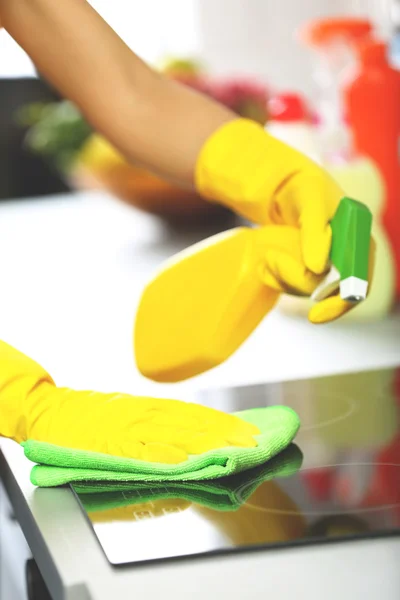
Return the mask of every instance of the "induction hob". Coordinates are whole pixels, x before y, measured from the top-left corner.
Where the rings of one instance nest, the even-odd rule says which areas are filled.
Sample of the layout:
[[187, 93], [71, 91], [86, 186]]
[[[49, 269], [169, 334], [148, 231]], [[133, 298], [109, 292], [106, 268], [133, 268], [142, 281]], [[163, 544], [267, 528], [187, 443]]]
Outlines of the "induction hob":
[[115, 566], [149, 561], [280, 547], [297, 544], [309, 544], [396, 535], [400, 535], [400, 368], [277, 384], [258, 385], [205, 391], [199, 394], [198, 402], [229, 412], [278, 404], [290, 406], [299, 414], [302, 424], [294, 444], [268, 464], [241, 475], [212, 482], [165, 485], [109, 484], [106, 490], [84, 485], [72, 487], [109, 562]]

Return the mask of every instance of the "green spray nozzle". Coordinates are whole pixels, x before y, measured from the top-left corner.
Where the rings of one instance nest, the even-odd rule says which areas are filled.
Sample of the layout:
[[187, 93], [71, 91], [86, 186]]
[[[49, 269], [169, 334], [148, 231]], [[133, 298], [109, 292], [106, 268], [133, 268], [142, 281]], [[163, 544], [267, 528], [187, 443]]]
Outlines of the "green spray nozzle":
[[330, 224], [332, 231], [332, 243], [330, 256], [331, 262], [331, 269], [326, 278], [313, 294], [313, 299], [319, 301], [329, 296], [339, 289], [341, 298], [353, 302], [359, 302], [366, 299], [368, 290], [368, 276], [372, 221], [372, 214], [366, 205], [345, 196], [341, 201], [337, 210]]

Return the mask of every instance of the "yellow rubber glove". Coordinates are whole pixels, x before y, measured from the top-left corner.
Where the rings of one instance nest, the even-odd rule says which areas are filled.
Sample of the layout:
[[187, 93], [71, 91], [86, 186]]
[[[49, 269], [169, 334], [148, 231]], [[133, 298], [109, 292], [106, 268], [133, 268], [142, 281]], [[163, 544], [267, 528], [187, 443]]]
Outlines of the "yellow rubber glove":
[[230, 446], [251, 447], [257, 445], [253, 437], [259, 433], [258, 428], [235, 417], [210, 408], [178, 401], [139, 397], [120, 394], [105, 394], [88, 391], [77, 392], [66, 388], [57, 388], [48, 373], [39, 365], [4, 342], [0, 342], [0, 435], [22, 442], [28, 439], [42, 441], [66, 447], [87, 450], [149, 461], [175, 464], [186, 460], [189, 454], [199, 454], [212, 449]]
[[[303, 257], [301, 241], [301, 230], [277, 225], [264, 227], [265, 236], [268, 236], [269, 246], [264, 255], [263, 282], [271, 290], [297, 296], [310, 296], [316, 288], [322, 281], [323, 277], [313, 273], [306, 268]], [[312, 307], [309, 313], [309, 320], [315, 324], [321, 324], [335, 320], [355, 308], [356, 304], [344, 300], [338, 295], [334, 295], [324, 300], [319, 302]], [[369, 265], [369, 282], [372, 282], [375, 263], [376, 249], [375, 239], [371, 238]], [[368, 291], [368, 296], [372, 286], [370, 285]]]
[[[332, 235], [329, 224], [335, 213], [340, 201], [345, 195], [329, 174], [305, 156], [269, 135], [260, 124], [244, 119], [238, 119], [221, 127], [206, 142], [199, 156], [196, 171], [196, 186], [200, 194], [207, 199], [221, 203], [253, 222], [261, 225], [270, 224], [287, 225], [299, 228], [301, 237], [301, 250], [303, 267], [315, 275], [321, 275], [328, 270]], [[321, 302], [311, 310], [309, 317], [312, 322], [319, 323], [331, 321], [341, 316], [354, 306], [336, 296]]]
[[234, 229], [212, 237], [175, 256], [165, 264], [144, 289], [137, 311], [134, 332], [134, 350], [137, 367], [146, 378], [161, 382], [176, 382], [195, 376], [221, 364], [234, 353], [275, 306], [282, 291], [308, 297], [321, 282], [321, 276], [314, 275], [305, 268], [301, 254], [300, 233], [297, 228], [274, 225], [256, 228], [244, 227]]
[[294, 227], [278, 225], [268, 225], [258, 229], [259, 236], [263, 238], [264, 246], [262, 269], [262, 282], [271, 290], [281, 293], [291, 294], [299, 296], [310, 296], [323, 279], [323, 275], [317, 275], [307, 268], [304, 262], [301, 243], [301, 233], [299, 229]]

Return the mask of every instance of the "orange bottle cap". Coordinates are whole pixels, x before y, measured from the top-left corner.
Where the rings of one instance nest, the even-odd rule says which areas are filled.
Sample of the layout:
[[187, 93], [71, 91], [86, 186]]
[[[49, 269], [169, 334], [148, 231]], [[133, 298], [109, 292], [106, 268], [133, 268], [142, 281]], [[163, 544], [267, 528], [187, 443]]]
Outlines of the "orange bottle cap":
[[373, 27], [371, 22], [367, 19], [346, 17], [345, 18], [337, 17], [339, 18], [319, 19], [309, 22], [299, 30], [299, 40], [306, 44], [313, 46], [322, 46], [331, 42], [340, 37], [353, 41], [368, 37], [372, 33]]

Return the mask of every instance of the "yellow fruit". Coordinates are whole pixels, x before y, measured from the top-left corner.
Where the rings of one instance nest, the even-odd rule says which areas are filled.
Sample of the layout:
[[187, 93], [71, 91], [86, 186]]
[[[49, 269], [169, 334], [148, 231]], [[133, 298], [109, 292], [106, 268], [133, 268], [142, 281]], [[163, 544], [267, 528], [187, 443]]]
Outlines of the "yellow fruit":
[[95, 134], [88, 139], [77, 156], [77, 161], [80, 165], [95, 171], [104, 169], [108, 169], [111, 167], [128, 164], [125, 158], [105, 139], [102, 136]]
[[70, 179], [89, 189], [100, 187], [126, 203], [142, 211], [159, 216], [165, 219], [174, 221], [197, 222], [202, 219], [206, 221], [211, 217], [225, 217], [228, 211], [220, 206], [207, 202], [196, 193], [182, 189], [129, 162], [106, 140], [102, 136], [95, 134], [89, 138], [76, 158], [70, 174]]

